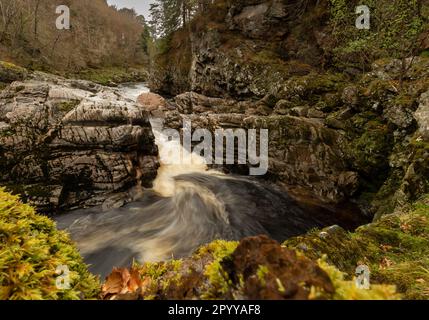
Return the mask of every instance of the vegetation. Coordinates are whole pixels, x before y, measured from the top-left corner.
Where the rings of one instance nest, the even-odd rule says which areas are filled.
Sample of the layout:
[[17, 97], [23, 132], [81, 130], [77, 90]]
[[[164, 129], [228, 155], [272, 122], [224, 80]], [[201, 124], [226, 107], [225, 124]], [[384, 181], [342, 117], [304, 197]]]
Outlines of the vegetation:
[[57, 30], [56, 25], [56, 19], [60, 16], [55, 12], [59, 2], [52, 0], [0, 0], [0, 59], [4, 60], [13, 61], [28, 68], [49, 71], [74, 71], [89, 68], [135, 65], [141, 65], [147, 62], [143, 39], [145, 34], [145, 21], [143, 17], [136, 14], [134, 10], [109, 7], [105, 0], [70, 0], [64, 1], [60, 4], [70, 6], [70, 22], [71, 26], [69, 30]]
[[[409, 67], [406, 58], [417, 55], [422, 51], [422, 44], [429, 35], [423, 32], [428, 30], [429, 22], [428, 17], [425, 13], [428, 6], [427, 1], [419, 0], [402, 0], [398, 1], [380, 0], [357, 1], [335, 0], [330, 0], [331, 19], [330, 23], [335, 40], [334, 59], [336, 64], [341, 67], [356, 63], [361, 67], [365, 68], [368, 64], [381, 57], [397, 58], [402, 60], [402, 74], [404, 75]], [[355, 23], [358, 16], [355, 12], [355, 7], [362, 4], [370, 8], [370, 30], [356, 28]]]
[[134, 68], [112, 67], [106, 67], [104, 68], [94, 68], [82, 70], [81, 72], [67, 74], [71, 77], [88, 80], [100, 84], [109, 86], [114, 85], [119, 83], [136, 82], [142, 82], [147, 80], [148, 76], [147, 71], [143, 68]]
[[161, 38], [167, 37], [172, 33], [182, 27], [186, 27], [190, 21], [196, 14], [203, 13], [207, 11], [212, 1], [208, 0], [157, 0], [151, 4], [151, 9], [150, 9], [152, 18], [150, 24], [154, 33]]
[[[159, 263], [147, 263], [141, 266], [135, 264], [130, 271], [121, 270], [121, 274], [139, 274], [140, 278], [134, 279], [133, 283], [140, 284], [132, 287], [124, 285], [122, 291], [118, 289], [118, 277], [115, 277], [116, 269], [108, 278], [107, 285], [103, 290], [110, 299], [113, 292], [115, 299], [188, 299], [329, 299], [349, 300], [370, 299], [399, 299], [401, 295], [397, 293], [394, 285], [373, 284], [369, 290], [357, 288], [354, 279], [345, 279], [345, 274], [322, 259], [315, 262], [310, 260], [300, 253], [283, 248], [278, 243], [265, 237], [244, 238], [241, 242], [231, 242], [218, 240], [200, 248], [190, 257], [185, 259]], [[260, 264], [264, 259], [265, 263]]]
[[377, 222], [372, 224], [360, 227], [356, 232], [348, 233], [342, 230], [328, 231], [315, 231], [310, 234], [288, 240], [284, 243], [285, 247], [301, 250], [304, 254], [314, 259], [326, 256], [326, 262], [336, 266], [340, 270], [347, 274], [347, 279], [352, 279], [357, 265], [364, 264], [369, 267], [371, 274], [371, 283], [388, 283], [396, 285], [398, 291], [407, 299], [429, 299], [429, 196], [425, 196], [411, 206], [401, 214], [386, 215]]
[[[36, 214], [33, 208], [20, 202], [18, 197], [10, 195], [0, 188], [0, 299], [10, 299], [14, 300], [21, 299], [31, 300], [38, 299], [89, 299], [96, 298], [100, 289], [98, 280], [88, 272], [87, 268], [74, 245], [66, 233], [57, 230], [53, 221], [46, 217]], [[62, 289], [56, 286], [56, 280], [59, 275], [56, 271], [59, 266], [67, 266], [69, 270], [70, 288]]]

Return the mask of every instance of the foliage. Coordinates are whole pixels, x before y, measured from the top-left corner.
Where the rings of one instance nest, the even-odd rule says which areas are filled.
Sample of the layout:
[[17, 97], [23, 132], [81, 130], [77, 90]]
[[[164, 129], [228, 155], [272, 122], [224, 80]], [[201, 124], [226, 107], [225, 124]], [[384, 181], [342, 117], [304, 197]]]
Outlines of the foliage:
[[407, 299], [429, 299], [429, 196], [425, 196], [401, 214], [386, 215], [377, 222], [358, 228], [354, 233], [338, 232], [329, 232], [326, 237], [320, 237], [320, 231], [316, 231], [303, 236], [287, 240], [284, 245], [289, 248], [297, 248], [310, 258], [320, 258], [326, 255], [328, 262], [347, 274], [348, 278], [352, 278], [356, 267], [361, 264], [367, 264], [370, 270], [371, 284], [384, 283], [396, 285], [398, 291]]
[[[417, 54], [420, 47], [423, 32], [428, 30], [429, 23], [428, 17], [423, 14], [424, 1], [420, 0], [401, 0], [397, 1], [383, 0], [354, 1], [338, 0], [330, 0], [330, 7], [331, 15], [330, 24], [335, 41], [334, 58], [337, 65], [343, 66], [348, 64], [357, 62], [362, 66], [382, 57], [404, 58]], [[368, 6], [370, 10], [370, 30], [361, 30], [355, 27], [355, 21], [358, 17], [355, 13], [355, 7], [361, 4]]]
[[[324, 259], [319, 259], [319, 265], [329, 276], [335, 288], [335, 292], [333, 296], [333, 300], [397, 300], [402, 297], [398, 294], [397, 295], [395, 286], [391, 285], [372, 285], [369, 290], [360, 288], [357, 287], [354, 280], [345, 280], [345, 274], [333, 266], [328, 264]], [[314, 298], [317, 297], [317, 292], [313, 291]]]
[[[46, 217], [36, 214], [33, 208], [20, 202], [18, 197], [12, 196], [0, 188], [0, 299], [33, 299], [89, 299], [97, 297], [99, 290], [99, 281], [88, 272], [87, 268], [66, 232], [56, 230], [54, 222]], [[63, 265], [68, 267], [70, 271], [70, 289], [58, 289], [56, 285], [56, 268]]]
[[170, 36], [175, 31], [182, 27], [187, 26], [191, 19], [198, 13], [205, 12], [213, 1], [207, 0], [156, 0], [150, 6], [151, 18], [150, 25], [155, 35], [160, 38], [164, 38]]
[[94, 68], [86, 69], [80, 72], [76, 73], [71, 73], [67, 75], [69, 76], [87, 80], [103, 85], [109, 86], [114, 85], [120, 83], [135, 82], [139, 82], [146, 81], [148, 77], [147, 71], [142, 68], [132, 68], [110, 67], [104, 68]]
[[[119, 9], [108, 5], [105, 0], [67, 0], [60, 3], [53, 0], [13, 0], [0, 0], [0, 59], [9, 60], [32, 69], [40, 69], [46, 71], [58, 70], [63, 71], [74, 71], [92, 67], [119, 65], [135, 65], [142, 64], [146, 56], [140, 40], [145, 29], [143, 17], [137, 15], [135, 11], [130, 9]], [[58, 30], [55, 25], [58, 15], [54, 10], [60, 4], [69, 6], [71, 28], [67, 30]]]

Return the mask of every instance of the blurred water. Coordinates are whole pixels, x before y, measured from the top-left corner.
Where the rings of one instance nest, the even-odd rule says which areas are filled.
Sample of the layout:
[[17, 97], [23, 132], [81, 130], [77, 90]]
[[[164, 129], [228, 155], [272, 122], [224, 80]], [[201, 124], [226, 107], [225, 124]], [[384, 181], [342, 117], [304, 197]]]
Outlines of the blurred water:
[[[208, 170], [203, 158], [186, 152], [179, 143], [167, 139], [161, 132], [160, 128], [153, 122], [156, 141], [159, 148], [161, 165], [152, 190], [145, 190], [135, 201], [117, 209], [113, 209], [103, 212], [101, 208], [82, 209], [65, 214], [57, 218], [58, 226], [69, 231], [93, 273], [105, 276], [110, 273], [113, 267], [128, 267], [134, 259], [140, 262], [157, 261], [188, 256], [198, 247], [215, 239], [238, 240], [247, 236], [266, 234], [279, 241], [304, 233], [312, 228], [341, 223], [342, 217], [332, 208], [305, 205], [294, 200], [283, 190], [274, 185], [256, 179], [228, 175]], [[141, 93], [150, 91], [142, 84], [134, 84], [120, 87], [121, 92], [130, 99], [136, 99]], [[177, 161], [169, 161], [173, 157], [180, 156], [189, 160], [181, 164]]]

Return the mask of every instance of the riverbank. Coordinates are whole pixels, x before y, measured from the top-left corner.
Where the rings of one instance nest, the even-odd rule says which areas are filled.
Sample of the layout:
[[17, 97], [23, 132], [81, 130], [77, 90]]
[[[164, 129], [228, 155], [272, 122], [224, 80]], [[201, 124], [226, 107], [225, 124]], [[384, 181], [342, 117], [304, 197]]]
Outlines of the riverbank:
[[[78, 79], [90, 81], [105, 86], [115, 87], [124, 83], [139, 83], [149, 81], [149, 73], [145, 67], [136, 65], [137, 66], [122, 67], [114, 66], [110, 67], [90, 68], [85, 69], [75, 72], [69, 72], [54, 70], [40, 70], [43, 72], [50, 72], [59, 76], [72, 79]], [[24, 79], [28, 75], [37, 70], [27, 70], [27, 69], [9, 62], [4, 61], [0, 61], [0, 89], [4, 88], [11, 82]]]

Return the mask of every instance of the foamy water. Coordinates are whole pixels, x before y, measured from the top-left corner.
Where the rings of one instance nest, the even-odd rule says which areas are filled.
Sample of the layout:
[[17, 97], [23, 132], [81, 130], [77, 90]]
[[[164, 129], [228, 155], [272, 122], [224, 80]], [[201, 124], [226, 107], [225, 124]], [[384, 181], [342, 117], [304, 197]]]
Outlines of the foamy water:
[[[197, 248], [216, 239], [237, 240], [247, 236], [266, 234], [281, 242], [289, 237], [301, 234], [312, 228], [338, 223], [331, 212], [324, 212], [325, 216], [320, 220], [323, 209], [318, 208], [311, 210], [302, 206], [292, 199], [286, 192], [271, 184], [259, 180], [222, 174], [215, 171], [209, 171], [203, 157], [186, 151], [178, 141], [170, 140], [163, 133], [159, 122], [152, 119], [153, 130], [160, 153], [160, 167], [152, 190], [144, 190], [139, 198], [121, 208], [113, 209], [103, 212], [100, 207], [78, 210], [63, 215], [57, 218], [59, 228], [68, 230], [92, 272], [104, 276], [110, 273], [113, 267], [128, 267], [135, 260], [139, 262], [159, 261], [188, 256]], [[118, 89], [128, 98], [136, 100], [141, 93], [149, 91], [143, 83]]]

